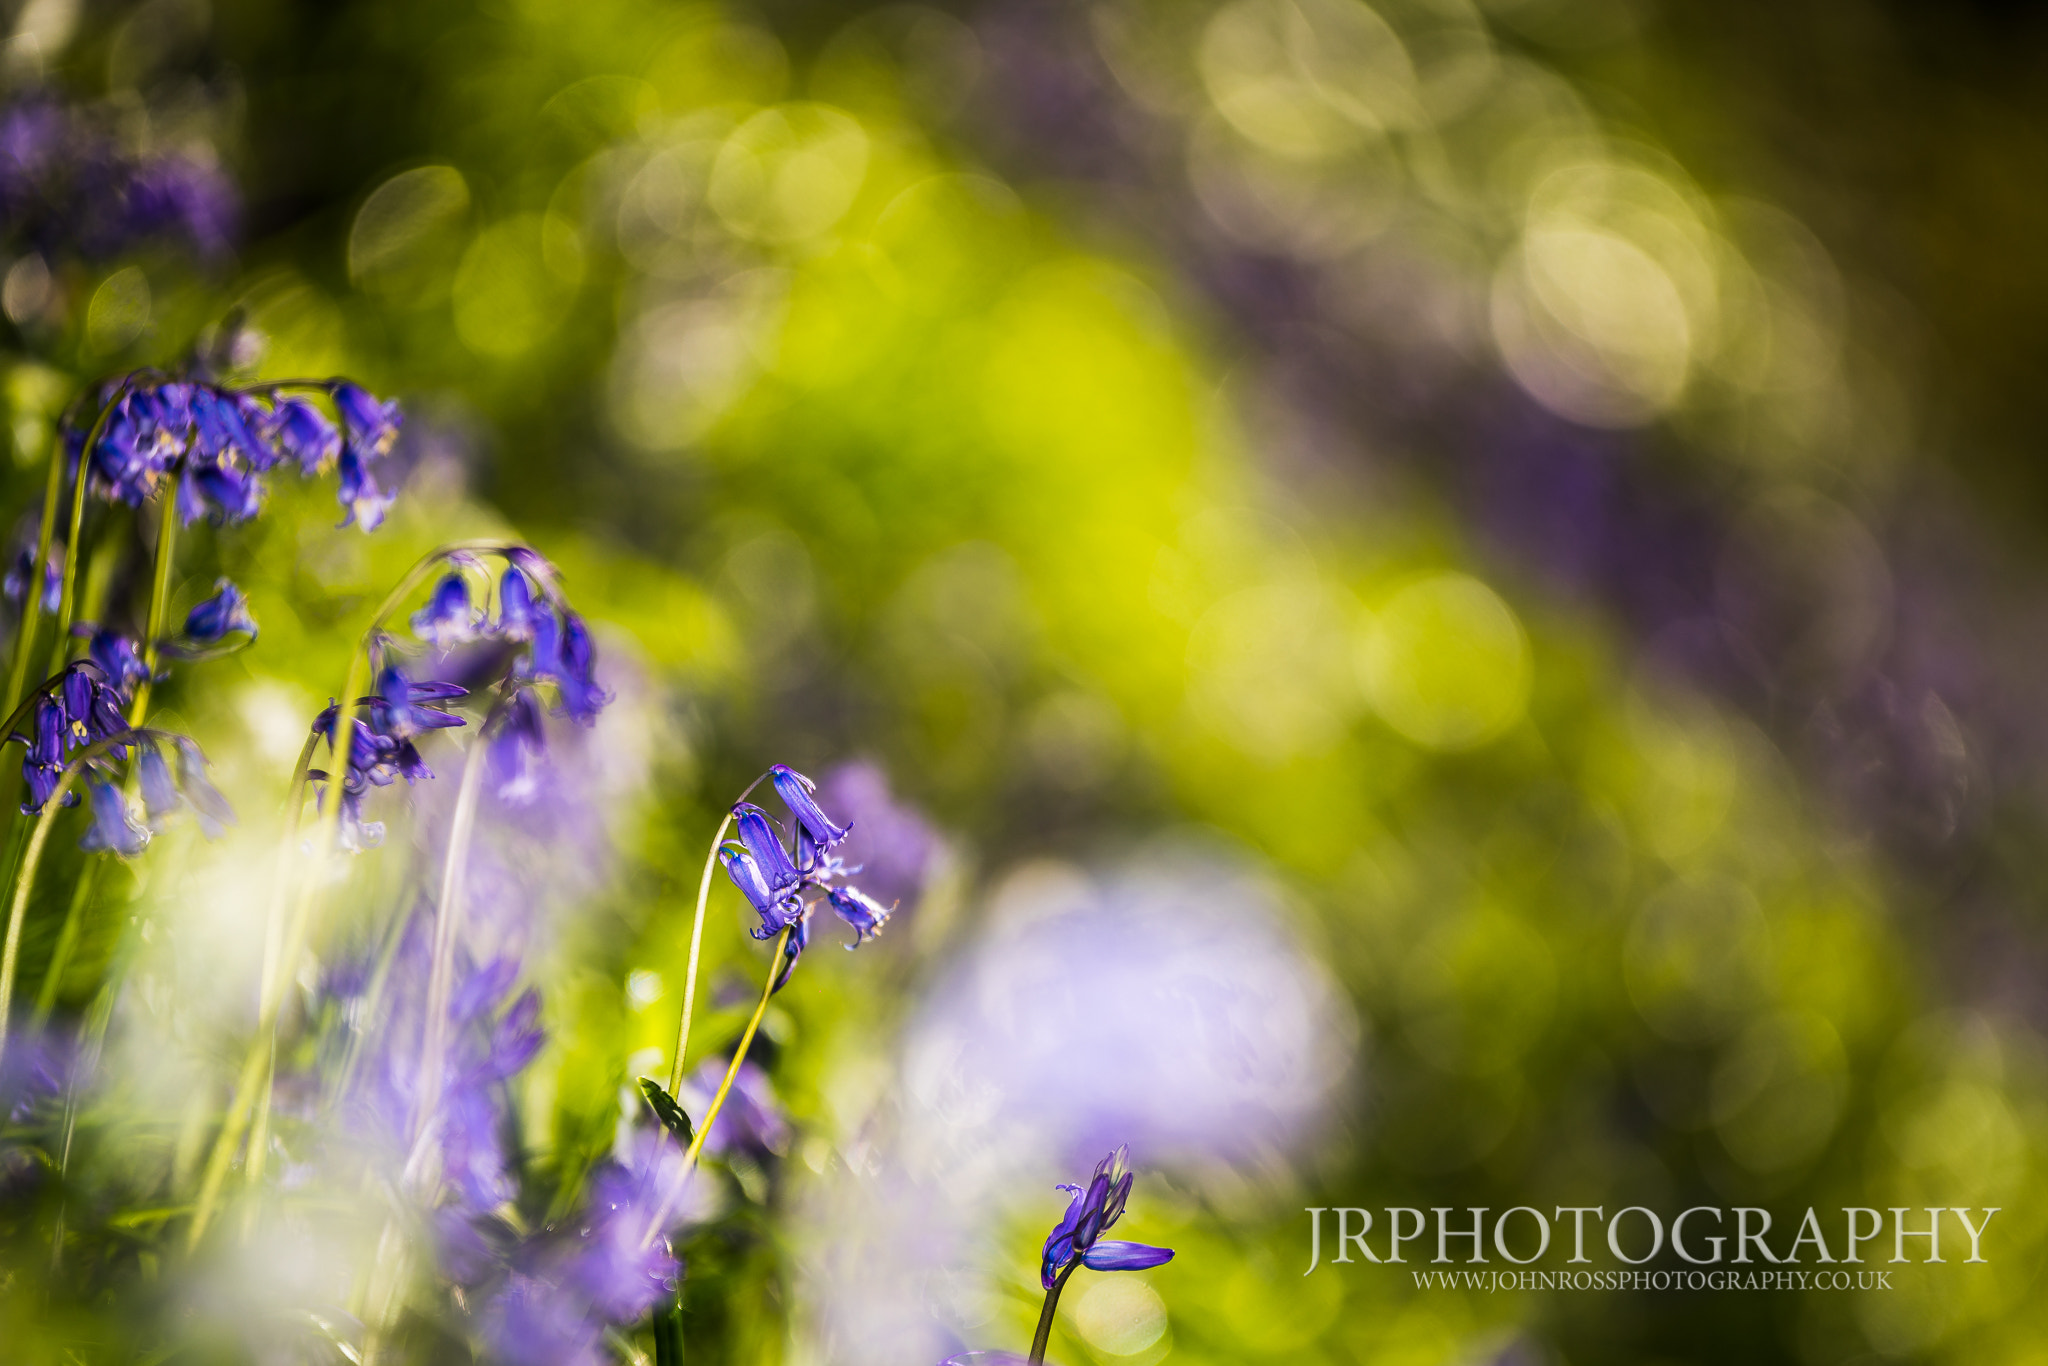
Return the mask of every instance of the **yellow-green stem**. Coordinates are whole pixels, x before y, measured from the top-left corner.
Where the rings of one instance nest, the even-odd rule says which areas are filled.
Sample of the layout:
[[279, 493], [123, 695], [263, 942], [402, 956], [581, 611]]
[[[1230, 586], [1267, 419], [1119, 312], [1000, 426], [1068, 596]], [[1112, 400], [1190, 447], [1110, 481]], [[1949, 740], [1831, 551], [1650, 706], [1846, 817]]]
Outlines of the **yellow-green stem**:
[[88, 862], [78, 879], [57, 943], [38, 994], [32, 1021], [35, 1028], [40, 1029], [52, 1013], [63, 976], [75, 947], [86, 904], [89, 900], [101, 863], [100, 859]]
[[407, 1165], [415, 1180], [430, 1186], [439, 1173], [428, 1174], [421, 1168], [433, 1139], [433, 1115], [440, 1099], [447, 1039], [447, 1015], [452, 987], [454, 951], [463, 916], [468, 854], [486, 761], [484, 727], [480, 727], [466, 760], [450, 828], [436, 915], [425, 1019], [419, 1102], [413, 1132], [414, 1148]]
[[724, 1077], [703, 1117], [696, 1123], [692, 1140], [685, 1152], [681, 1166], [657, 1205], [655, 1215], [642, 1240], [642, 1247], [650, 1246], [659, 1237], [668, 1220], [743, 1064], [775, 990], [775, 985], [784, 965], [784, 953], [795, 926], [786, 926], [773, 942], [768, 972], [759, 1002], [747, 1024]]
[[133, 744], [138, 737], [132, 730], [102, 739], [86, 747], [66, 766], [34, 825], [14, 884], [4, 944], [0, 949], [0, 1058], [5, 1054], [13, 988], [18, 964], [19, 942], [28, 900], [55, 813], [62, 808], [63, 802], [87, 764], [119, 745]]
[[75, 608], [80, 542], [91, 457], [105, 431], [105, 427], [114, 409], [129, 392], [132, 380], [124, 379], [99, 414], [83, 448], [73, 490], [61, 583], [61, 591], [51, 663], [47, 672], [53, 675], [68, 660], [70, 647], [69, 633]]
[[[274, 867], [272, 892], [266, 912], [264, 955], [259, 986], [259, 1020], [276, 1018], [272, 995], [282, 948], [283, 906], [302, 817], [306, 776], [319, 739], [316, 733], [309, 734], [296, 763], [283, 817], [283, 834]], [[265, 1054], [265, 1083], [259, 1095], [251, 1132], [250, 1156], [244, 1167], [247, 1181], [252, 1187], [260, 1180], [267, 1149], [267, 1131], [274, 1074], [274, 1030], [263, 1035]]]
[[[732, 819], [729, 807], [716, 832], [701, 875], [693, 919], [678, 1037], [673, 1056], [668, 1090], [673, 1097], [681, 1087], [692, 1019], [700, 956], [701, 938], [708, 898], [718, 854]], [[744, 801], [767, 775], [763, 774], [750, 783], [733, 805]]]
[[61, 494], [66, 461], [62, 441], [54, 438], [51, 442], [50, 466], [35, 556], [23, 592], [23, 600], [4, 707], [0, 707], [0, 712], [11, 713], [20, 699], [27, 680], [28, 661], [32, 653], [44, 594], [44, 576], [54, 536], [57, 508]]
[[129, 713], [129, 726], [139, 726], [146, 715], [158, 659], [158, 640], [164, 628], [164, 619], [167, 608], [168, 588], [176, 538], [178, 477], [174, 477], [162, 490], [151, 598], [142, 650], [145, 672], [138, 685]]

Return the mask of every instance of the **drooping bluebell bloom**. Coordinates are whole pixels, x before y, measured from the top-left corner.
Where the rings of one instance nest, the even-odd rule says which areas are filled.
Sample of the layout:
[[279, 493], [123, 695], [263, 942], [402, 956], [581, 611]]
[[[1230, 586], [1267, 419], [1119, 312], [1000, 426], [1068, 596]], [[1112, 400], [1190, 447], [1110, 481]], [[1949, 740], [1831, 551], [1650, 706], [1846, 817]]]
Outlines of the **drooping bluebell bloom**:
[[786, 765], [776, 764], [769, 769], [773, 785], [778, 795], [821, 853], [828, 852], [846, 838], [852, 825], [838, 826], [821, 810], [815, 798], [816, 787], [812, 780]]
[[377, 682], [377, 694], [372, 704], [373, 728], [395, 739], [404, 741], [425, 730], [459, 727], [464, 724], [461, 718], [429, 704], [466, 695], [467, 690], [452, 684], [436, 682], [414, 683], [397, 664], [384, 669]]
[[[0, 584], [0, 592], [6, 600], [18, 605], [24, 601], [30, 583], [35, 577], [31, 562], [34, 557], [34, 545], [30, 544], [22, 547]], [[41, 588], [41, 611], [55, 612], [61, 604], [62, 547], [52, 544], [44, 566]]]
[[[737, 858], [726, 858], [727, 870], [762, 917], [762, 925], [751, 932], [756, 939], [770, 939], [794, 921], [802, 903], [798, 894], [803, 881], [781, 842], [780, 835], [764, 810], [749, 803], [740, 803], [732, 809], [742, 847]], [[751, 871], [751, 878], [743, 882], [741, 868]]]
[[539, 793], [538, 761], [546, 749], [544, 724], [539, 703], [530, 690], [521, 688], [507, 703], [489, 751], [489, 761], [496, 779], [496, 793], [503, 800], [523, 806]]
[[[159, 832], [178, 811], [187, 807], [195, 813], [205, 838], [218, 839], [226, 827], [237, 823], [233, 810], [206, 776], [207, 761], [195, 741], [183, 736], [151, 737], [138, 746], [138, 777], [149, 829]], [[174, 749], [175, 769], [162, 751], [166, 742]]]
[[528, 641], [534, 639], [543, 612], [536, 608], [531, 579], [515, 564], [508, 564], [499, 582], [499, 615], [492, 627], [493, 634], [508, 641]]
[[[62, 704], [55, 696], [46, 693], [38, 699], [32, 718], [31, 735], [10, 737], [23, 739], [27, 748], [22, 774], [28, 789], [28, 798], [20, 809], [25, 816], [40, 812], [53, 794], [61, 779], [68, 738], [68, 728]], [[78, 799], [75, 792], [66, 796], [65, 805], [75, 804]]]
[[249, 609], [246, 595], [230, 580], [224, 577], [217, 580], [214, 594], [194, 606], [188, 614], [184, 627], [184, 636], [192, 643], [204, 646], [216, 644], [231, 634], [245, 632], [253, 641], [258, 634], [258, 625]]
[[476, 638], [482, 616], [473, 609], [467, 577], [459, 570], [454, 570], [443, 577], [436, 586], [427, 604], [410, 618], [410, 625], [416, 636], [444, 650]]
[[341, 448], [341, 436], [334, 424], [312, 404], [293, 396], [277, 400], [262, 431], [282, 456], [297, 463], [302, 474], [310, 478], [323, 473], [338, 460]]
[[854, 943], [843, 946], [850, 951], [863, 942], [878, 935], [893, 911], [893, 907], [883, 907], [856, 888], [849, 886], [831, 887], [827, 894], [828, 901], [835, 913], [854, 930], [856, 937]]
[[1072, 1194], [1069, 1207], [1044, 1244], [1041, 1266], [1041, 1285], [1048, 1290], [1076, 1263], [1103, 1271], [1144, 1269], [1171, 1261], [1173, 1250], [1134, 1243], [1101, 1240], [1101, 1236], [1123, 1213], [1134, 1175], [1125, 1168], [1127, 1149], [1121, 1146], [1100, 1162], [1087, 1188], [1065, 1184], [1056, 1187]]
[[149, 842], [150, 829], [135, 817], [117, 783], [110, 778], [94, 777], [88, 784], [93, 822], [80, 842], [80, 848], [89, 851], [107, 850], [125, 858], [139, 855]]
[[381, 487], [371, 465], [388, 453], [395, 443], [403, 417], [396, 403], [380, 404], [359, 386], [345, 382], [336, 385], [331, 394], [343, 423], [344, 438], [339, 461], [338, 497], [346, 512], [341, 526], [357, 523], [369, 532], [381, 524], [395, 496]]
[[[371, 787], [383, 787], [402, 777], [410, 784], [433, 776], [410, 737], [424, 730], [463, 726], [464, 720], [431, 704], [465, 696], [467, 690], [453, 684], [436, 682], [413, 683], [395, 666], [389, 666], [380, 677], [378, 695], [358, 699], [369, 715], [354, 717], [348, 770], [341, 778], [339, 842], [353, 853], [381, 844], [383, 825], [362, 820], [362, 801]], [[331, 703], [314, 720], [312, 731], [333, 749], [339, 706]], [[308, 778], [320, 784], [323, 807], [334, 784], [331, 773], [309, 768]]]
[[782, 966], [771, 988], [771, 994], [778, 992], [788, 983], [810, 938], [811, 907], [800, 902], [800, 908], [791, 924], [791, 933], [784, 945]]
[[595, 681], [595, 648], [581, 617], [572, 611], [544, 609], [535, 614], [531, 648], [521, 668], [527, 676], [555, 684], [558, 700], [557, 711], [589, 725], [610, 699], [610, 694]]
[[102, 628], [93, 632], [88, 645], [88, 656], [103, 671], [112, 687], [126, 697], [133, 685], [148, 677], [149, 671], [141, 656], [137, 641], [124, 633]]

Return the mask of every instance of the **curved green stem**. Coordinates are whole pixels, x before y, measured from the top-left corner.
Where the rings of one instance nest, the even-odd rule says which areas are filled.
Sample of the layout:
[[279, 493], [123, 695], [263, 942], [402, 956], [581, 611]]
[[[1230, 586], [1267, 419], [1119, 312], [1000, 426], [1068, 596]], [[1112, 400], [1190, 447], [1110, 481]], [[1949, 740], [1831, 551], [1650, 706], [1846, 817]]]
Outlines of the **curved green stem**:
[[697, 1124], [679, 1170], [669, 1183], [642, 1242], [643, 1247], [651, 1246], [665, 1226], [744, 1062], [773, 994], [784, 964], [784, 954], [794, 926], [784, 928], [773, 943], [768, 971], [760, 999], [747, 1024], [724, 1077], [703, 1117]]
[[44, 594], [43, 579], [54, 535], [56, 517], [66, 463], [62, 439], [53, 439], [40, 529], [34, 558], [24, 590], [21, 612], [3, 711], [13, 711], [27, 682], [28, 661], [32, 651]]
[[[701, 938], [710, 888], [718, 854], [732, 819], [731, 808], [727, 812], [717, 829], [703, 868], [694, 912], [678, 1038], [674, 1052], [668, 1090], [672, 1096], [678, 1093], [682, 1083], [687, 1046], [691, 1029], [700, 957]], [[749, 784], [734, 804], [742, 803], [768, 775], [764, 773]]]
[[162, 633], [168, 598], [168, 587], [177, 530], [177, 494], [181, 476], [174, 476], [162, 491], [150, 605], [142, 647], [145, 672], [138, 684], [129, 712], [129, 725], [139, 725], [146, 714], [158, 659], [158, 641]]
[[13, 889], [4, 944], [0, 949], [0, 1056], [5, 1056], [11, 1001], [18, 962], [19, 942], [29, 897], [54, 817], [87, 765], [118, 746], [131, 745], [143, 736], [133, 729], [97, 741], [85, 748], [65, 767], [54, 790], [46, 801], [34, 825]]
[[1077, 1258], [1060, 1272], [1052, 1287], [1047, 1291], [1029, 1355], [1030, 1366], [1042, 1366], [1055, 1319], [1057, 1304], [1065, 1284], [1081, 1264]]
[[87, 476], [92, 454], [98, 445], [113, 411], [130, 390], [134, 381], [132, 376], [124, 379], [101, 410], [82, 450], [72, 498], [52, 661], [47, 672], [54, 674], [67, 660], [70, 648], [69, 635], [76, 604], [76, 583], [84, 509], [89, 481]]
[[[317, 745], [318, 735], [310, 732], [297, 760], [284, 815], [283, 833], [274, 868], [272, 893], [266, 912], [264, 954], [259, 985], [259, 1019], [275, 1020], [276, 1008], [271, 998], [282, 949], [284, 900], [291, 869], [291, 859], [300, 828], [308, 770]], [[274, 1076], [275, 1028], [263, 1035], [265, 1054], [265, 1082], [258, 1098], [251, 1128], [250, 1154], [244, 1171], [251, 1187], [259, 1181], [267, 1152], [268, 1122]]]

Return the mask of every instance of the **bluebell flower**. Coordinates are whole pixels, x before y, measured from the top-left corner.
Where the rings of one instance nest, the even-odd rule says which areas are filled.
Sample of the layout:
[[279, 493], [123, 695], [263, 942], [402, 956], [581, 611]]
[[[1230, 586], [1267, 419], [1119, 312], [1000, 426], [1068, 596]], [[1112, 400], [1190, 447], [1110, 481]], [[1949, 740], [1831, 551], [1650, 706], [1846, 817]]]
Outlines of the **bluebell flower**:
[[476, 638], [481, 616], [473, 609], [467, 577], [457, 569], [444, 576], [436, 586], [426, 606], [411, 616], [410, 625], [416, 636], [444, 650]]
[[142, 658], [137, 642], [127, 634], [102, 628], [94, 631], [88, 643], [88, 656], [105, 674], [111, 686], [125, 696], [131, 695], [132, 686], [151, 675]]
[[542, 613], [536, 606], [531, 582], [526, 573], [514, 564], [508, 564], [499, 582], [499, 616], [491, 628], [494, 635], [509, 641], [530, 641], [535, 636]]
[[302, 474], [309, 477], [323, 473], [339, 459], [342, 438], [334, 424], [314, 406], [301, 399], [288, 397], [277, 401], [262, 429], [282, 456], [297, 463]]
[[489, 761], [496, 779], [496, 792], [500, 799], [519, 805], [530, 803], [539, 792], [538, 763], [546, 748], [544, 724], [539, 704], [530, 691], [519, 688], [506, 705], [489, 751]]
[[[23, 740], [28, 749], [22, 770], [29, 797], [20, 807], [24, 816], [40, 812], [53, 794], [61, 779], [68, 737], [68, 728], [62, 704], [52, 695], [46, 694], [39, 698], [32, 714], [32, 730], [30, 735], [9, 737]], [[67, 794], [64, 805], [77, 804], [77, 794]]]
[[189, 642], [204, 646], [216, 644], [231, 634], [246, 633], [253, 641], [258, 634], [258, 625], [249, 610], [246, 595], [230, 580], [224, 577], [217, 580], [214, 594], [193, 607], [187, 615], [183, 634]]
[[[733, 808], [743, 859], [725, 858], [727, 870], [761, 916], [763, 924], [752, 932], [756, 939], [770, 939], [794, 921], [802, 903], [798, 894], [803, 881], [782, 845], [780, 835], [764, 811], [750, 803], [741, 803]], [[743, 880], [743, 870], [751, 870], [751, 880]], [[732, 851], [728, 844], [722, 855]]]
[[96, 777], [88, 781], [92, 820], [92, 824], [80, 842], [80, 848], [89, 851], [108, 850], [124, 858], [139, 855], [149, 842], [150, 831], [144, 823], [136, 819], [117, 783], [110, 778]]
[[558, 616], [553, 610], [541, 610], [534, 617], [531, 649], [522, 667], [527, 676], [555, 684], [559, 711], [586, 725], [592, 722], [611, 697], [595, 680], [595, 648], [581, 617], [565, 608]]
[[791, 934], [784, 944], [782, 966], [771, 987], [771, 994], [779, 992], [789, 982], [802, 953], [809, 943], [811, 910], [810, 906], [800, 903], [800, 908], [790, 924]]
[[[742, 1061], [717, 1122], [705, 1137], [704, 1151], [716, 1154], [736, 1149], [761, 1154], [780, 1154], [787, 1150], [792, 1128], [765, 1069], [751, 1059]], [[716, 1055], [704, 1059], [685, 1079], [676, 1098], [688, 1114], [698, 1117], [708, 1112], [710, 1102], [730, 1065], [730, 1058]]]
[[855, 887], [839, 886], [828, 889], [827, 899], [835, 913], [854, 930], [856, 937], [854, 943], [844, 946], [849, 950], [878, 935], [894, 909], [882, 907]]
[[[34, 545], [22, 546], [0, 584], [0, 592], [9, 603], [22, 604], [31, 582], [35, 577], [31, 562], [34, 557]], [[55, 612], [61, 604], [62, 547], [52, 544], [44, 566], [41, 588], [41, 611]]]
[[[370, 788], [386, 786], [403, 777], [409, 785], [433, 776], [410, 738], [421, 731], [463, 726], [463, 719], [432, 705], [466, 695], [467, 690], [446, 682], [411, 683], [395, 665], [379, 676], [379, 694], [358, 700], [369, 716], [355, 716], [349, 755], [349, 768], [340, 781], [339, 843], [354, 853], [381, 844], [384, 825], [362, 819], [362, 803]], [[339, 707], [332, 703], [315, 718], [312, 731], [333, 749]], [[320, 785], [323, 807], [335, 783], [330, 772], [309, 768], [308, 777]]]
[[850, 832], [851, 823], [845, 826], [836, 825], [820, 808], [815, 798], [816, 785], [807, 777], [784, 764], [774, 764], [770, 770], [773, 785], [778, 795], [820, 852], [829, 851], [845, 839]]
[[338, 497], [345, 510], [343, 527], [355, 522], [368, 531], [380, 526], [395, 495], [378, 484], [371, 464], [391, 451], [403, 419], [397, 403], [380, 404], [361, 387], [343, 381], [335, 386], [331, 394], [343, 422], [344, 438], [340, 456]]
[[1170, 1261], [1173, 1251], [1141, 1244], [1102, 1240], [1100, 1236], [1122, 1216], [1134, 1176], [1125, 1167], [1127, 1149], [1121, 1146], [1102, 1160], [1087, 1188], [1062, 1183], [1056, 1188], [1072, 1193], [1069, 1208], [1047, 1238], [1042, 1252], [1041, 1283], [1048, 1291], [1076, 1263], [1102, 1271], [1144, 1269]]
[[[205, 774], [208, 763], [198, 745], [187, 736], [168, 736], [161, 739], [152, 736], [138, 745], [138, 778], [150, 830], [159, 832], [179, 809], [188, 808], [194, 812], [206, 839], [219, 839], [226, 827], [237, 823], [233, 810]], [[162, 749], [167, 742], [175, 754], [175, 774]]]

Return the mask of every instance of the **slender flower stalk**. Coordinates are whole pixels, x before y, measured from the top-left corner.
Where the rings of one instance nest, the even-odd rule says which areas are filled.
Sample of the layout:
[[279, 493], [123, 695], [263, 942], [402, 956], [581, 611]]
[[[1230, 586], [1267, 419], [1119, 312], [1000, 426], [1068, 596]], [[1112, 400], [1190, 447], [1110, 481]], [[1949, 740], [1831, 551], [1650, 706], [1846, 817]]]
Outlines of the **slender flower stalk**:
[[146, 715], [158, 659], [158, 645], [164, 626], [177, 526], [178, 484], [174, 482], [164, 488], [158, 524], [151, 598], [142, 648], [143, 669], [129, 710], [129, 725], [140, 725]]
[[[685, 1059], [692, 1023], [694, 1001], [699, 970], [701, 939], [709, 893], [720, 852], [733, 818], [733, 810], [729, 809], [718, 826], [703, 868], [693, 916], [678, 1037], [673, 1055], [668, 1090], [672, 1096], [680, 1091], [684, 1074]], [[769, 774], [763, 773], [744, 789], [735, 805], [742, 804]]]
[[[28, 661], [33, 651], [36, 629], [43, 603], [43, 577], [54, 537], [55, 523], [67, 461], [62, 441], [52, 439], [50, 464], [39, 531], [29, 576], [25, 587], [4, 705], [0, 705], [0, 712], [13, 712], [27, 681]], [[67, 560], [72, 548], [66, 547]]]
[[89, 764], [106, 753], [144, 738], [144, 733], [132, 729], [91, 743], [66, 765], [49, 799], [45, 801], [32, 829], [14, 884], [4, 943], [0, 948], [0, 1056], [4, 1058], [21, 935], [27, 905], [54, 817]]
[[[49, 672], [56, 672], [69, 656], [70, 631], [75, 611], [80, 538], [82, 533], [86, 496], [90, 481], [88, 475], [91, 452], [96, 449], [116, 408], [131, 390], [135, 377], [131, 375], [122, 379], [99, 412], [81, 451], [74, 477], [54, 644]], [[56, 443], [52, 458], [62, 463], [65, 458], [62, 440]]]
[[436, 1178], [423, 1169], [433, 1150], [434, 1118], [439, 1105], [447, 1045], [448, 1018], [456, 941], [463, 919], [469, 851], [494, 722], [500, 715], [509, 690], [494, 706], [479, 730], [466, 762], [451, 822], [439, 895], [435, 909], [435, 927], [426, 1010], [419, 1099], [413, 1153], [407, 1164], [422, 1185], [429, 1185]]
[[784, 927], [774, 943], [768, 972], [759, 1001], [744, 1030], [725, 1075], [700, 1121], [694, 1127], [694, 1132], [679, 1168], [669, 1180], [641, 1241], [642, 1248], [651, 1247], [666, 1226], [706, 1140], [711, 1131], [742, 1066], [771, 999], [785, 974], [785, 954], [796, 926]]
[[1059, 1273], [1053, 1285], [1047, 1289], [1028, 1357], [1029, 1366], [1042, 1366], [1049, 1344], [1051, 1332], [1056, 1318], [1057, 1305], [1065, 1285], [1082, 1263], [1076, 1260]]

